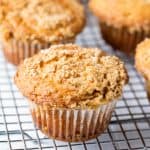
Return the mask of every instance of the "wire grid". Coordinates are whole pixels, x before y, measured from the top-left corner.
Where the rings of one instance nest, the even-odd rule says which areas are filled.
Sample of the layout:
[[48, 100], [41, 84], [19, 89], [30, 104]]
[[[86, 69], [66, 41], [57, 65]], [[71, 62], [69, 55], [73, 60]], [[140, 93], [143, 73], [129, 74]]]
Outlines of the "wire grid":
[[97, 138], [89, 141], [77, 143], [72, 143], [57, 141], [46, 137], [34, 126], [29, 110], [27, 101], [20, 93], [16, 87], [13, 83], [13, 78], [16, 68], [7, 62], [3, 56], [2, 52], [0, 52], [0, 150], [7, 150], [9, 149], [14, 150], [20, 150], [24, 149], [27, 150], [31, 149], [48, 150], [99, 150], [146, 150], [150, 149], [150, 107], [144, 87], [144, 81], [137, 73], [135, 69], [133, 64], [133, 60], [129, 58], [121, 53], [116, 51], [114, 52], [111, 47], [106, 44], [99, 33], [98, 23], [94, 17], [93, 18], [86, 8], [87, 17], [88, 15], [87, 25], [85, 29], [81, 35], [77, 39], [77, 44], [82, 45], [88, 47], [98, 47], [103, 49], [111, 54], [115, 54], [125, 61], [126, 67], [127, 67], [130, 79], [130, 83], [125, 87], [123, 95], [122, 100], [118, 102], [116, 109], [113, 115], [107, 131]]

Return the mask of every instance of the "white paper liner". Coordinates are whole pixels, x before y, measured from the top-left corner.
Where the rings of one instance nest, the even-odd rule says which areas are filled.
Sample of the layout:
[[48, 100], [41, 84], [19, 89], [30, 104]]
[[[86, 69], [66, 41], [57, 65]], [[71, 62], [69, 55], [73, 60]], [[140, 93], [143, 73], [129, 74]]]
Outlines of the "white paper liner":
[[[4, 54], [7, 60], [12, 63], [16, 65], [20, 64], [24, 59], [32, 56], [40, 51], [40, 50], [48, 48], [53, 44], [49, 43], [43, 43], [36, 40], [30, 41], [31, 42], [27, 41], [21, 41], [13, 39], [14, 40], [6, 41], [8, 42], [3, 41], [3, 48]], [[59, 44], [74, 43], [75, 39], [71, 39], [69, 40], [63, 41], [56, 43]]]
[[111, 116], [116, 104], [116, 101], [111, 101], [113, 102], [110, 102], [106, 105], [102, 105], [98, 108], [96, 109], [80, 110], [70, 109], [63, 109], [53, 108], [53, 109], [46, 105], [40, 105], [33, 103], [35, 102], [30, 102], [30, 107], [32, 115], [34, 122], [39, 129], [49, 137], [52, 138], [59, 140], [72, 142], [73, 141], [83, 141], [91, 139], [96, 137], [102, 133], [104, 132], [108, 125], [111, 118]]

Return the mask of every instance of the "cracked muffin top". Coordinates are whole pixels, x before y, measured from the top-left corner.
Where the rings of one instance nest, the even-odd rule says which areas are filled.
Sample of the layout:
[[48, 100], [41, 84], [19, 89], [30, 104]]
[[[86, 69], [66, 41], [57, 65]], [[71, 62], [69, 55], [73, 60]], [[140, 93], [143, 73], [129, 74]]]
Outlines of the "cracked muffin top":
[[73, 0], [22, 0], [1, 0], [0, 3], [0, 31], [2, 35], [0, 36], [6, 40], [8, 40], [14, 37], [15, 38], [19, 40], [33, 40], [33, 39], [50, 42], [56, 42], [73, 38], [81, 31], [85, 23], [85, 18], [83, 6], [77, 1]]
[[100, 20], [105, 22], [116, 27], [127, 27], [130, 31], [142, 29], [146, 30], [150, 30], [149, 25], [150, 27], [150, 0], [90, 0], [89, 5], [94, 14], [100, 18]]
[[137, 69], [146, 79], [150, 80], [150, 39], [147, 39], [145, 40], [139, 44], [138, 45], [136, 50], [135, 63]]
[[25, 60], [19, 67], [14, 79], [17, 86], [23, 94], [25, 96], [36, 103], [47, 103], [50, 107], [69, 108], [95, 108], [100, 105], [116, 99], [121, 96], [123, 86], [127, 83], [128, 79], [125, 67], [122, 61], [118, 58], [114, 56], [107, 56], [104, 52], [99, 49], [89, 48], [82, 48], [78, 46], [70, 44], [65, 45], [55, 45], [43, 51], [32, 57]]

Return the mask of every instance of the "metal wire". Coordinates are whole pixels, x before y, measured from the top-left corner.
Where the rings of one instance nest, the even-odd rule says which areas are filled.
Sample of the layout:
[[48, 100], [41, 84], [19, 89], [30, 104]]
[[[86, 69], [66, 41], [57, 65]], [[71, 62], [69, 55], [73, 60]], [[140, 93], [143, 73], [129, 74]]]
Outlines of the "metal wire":
[[113, 50], [110, 46], [105, 43], [100, 34], [99, 30], [98, 23], [94, 17], [90, 14], [86, 7], [87, 18], [88, 18], [86, 27], [82, 34], [78, 37], [76, 43], [83, 46], [90, 47], [98, 47], [110, 53], [110, 54], [114, 54], [121, 58], [125, 63], [129, 73], [130, 81], [129, 85], [125, 87], [123, 95], [122, 100], [118, 101], [116, 109], [113, 115], [107, 131], [97, 138], [89, 141], [77, 143], [71, 143], [56, 141], [52, 139], [49, 139], [42, 134], [34, 125], [32, 121], [31, 116], [29, 112], [28, 105], [24, 97], [20, 93], [13, 83], [13, 78], [16, 68], [12, 65], [6, 62], [5, 58], [3, 56], [2, 52], [0, 52], [0, 147], [4, 150], [10, 149], [13, 150], [29, 149], [50, 150], [48, 149], [55, 150], [55, 149], [62, 150], [133, 150], [146, 150], [150, 149], [150, 105], [148, 101], [144, 87], [144, 81], [139, 75], [136, 71], [133, 64], [133, 59], [128, 57], [121, 53]]

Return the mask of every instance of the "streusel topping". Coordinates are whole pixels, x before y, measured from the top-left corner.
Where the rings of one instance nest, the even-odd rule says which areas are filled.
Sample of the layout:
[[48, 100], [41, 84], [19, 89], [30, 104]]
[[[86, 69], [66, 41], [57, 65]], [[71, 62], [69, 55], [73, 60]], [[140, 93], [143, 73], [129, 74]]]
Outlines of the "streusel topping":
[[94, 13], [95, 14], [99, 17], [101, 21], [103, 21], [109, 25], [112, 25], [118, 28], [123, 27], [127, 27], [128, 30], [132, 32], [133, 31], [138, 31], [142, 29], [146, 31], [148, 31], [150, 30], [149, 25], [150, 27], [150, 0], [90, 0], [89, 3], [90, 7]]
[[121, 96], [123, 86], [124, 86], [128, 79], [126, 71], [123, 63], [117, 57], [113, 56], [106, 56], [105, 53], [98, 49], [86, 48], [82, 48], [75, 45], [60, 45], [58, 46], [53, 46], [49, 49], [42, 51], [38, 54], [31, 58], [25, 60], [23, 64], [19, 68], [17, 73], [15, 77], [15, 81], [17, 85], [22, 92], [26, 96], [30, 99], [39, 103], [49, 103], [50, 106], [55, 107], [75, 108], [82, 107], [82, 108], [89, 107], [96, 107], [103, 103], [107, 103], [109, 101], [114, 100]]
[[150, 80], [150, 39], [147, 39], [145, 40], [139, 44], [138, 45], [136, 51], [136, 55], [135, 59], [136, 65], [137, 70], [139, 70], [139, 72], [143, 74], [146, 79]]
[[0, 23], [1, 33], [2, 31], [4, 39], [9, 39], [14, 36], [15, 38], [20, 39], [40, 39], [46, 41], [52, 42], [55, 41], [55, 42], [75, 37], [76, 34], [81, 31], [82, 27], [84, 26], [85, 20], [84, 11], [82, 6], [79, 2], [75, 1], [65, 0], [24, 0], [25, 1], [19, 0], [3, 0], [1, 1], [0, 12]]

